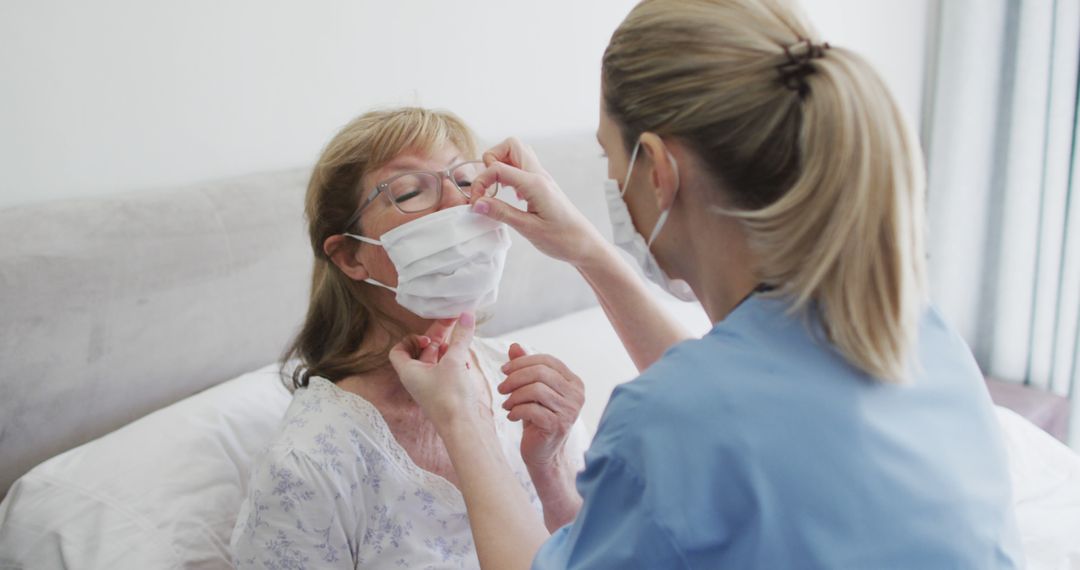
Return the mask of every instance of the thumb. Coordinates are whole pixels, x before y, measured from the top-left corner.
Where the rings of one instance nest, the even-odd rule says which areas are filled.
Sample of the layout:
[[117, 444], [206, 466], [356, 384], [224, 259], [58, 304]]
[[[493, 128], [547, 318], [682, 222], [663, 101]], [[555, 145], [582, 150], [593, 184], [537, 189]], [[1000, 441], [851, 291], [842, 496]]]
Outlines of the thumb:
[[508, 354], [509, 360], [513, 360], [520, 357], [527, 355], [527, 353], [523, 347], [519, 343], [514, 343], [509, 347]]
[[407, 344], [404, 340], [395, 345], [388, 354], [389, 360], [392, 366], [399, 374], [414, 360]]
[[530, 214], [511, 205], [504, 201], [492, 198], [481, 198], [474, 203], [472, 207], [472, 211], [505, 223], [521, 233], [523, 227], [531, 222], [530, 218]]
[[470, 312], [466, 312], [461, 314], [451, 335], [446, 357], [448, 359], [465, 362], [472, 342], [475, 330], [475, 316]]

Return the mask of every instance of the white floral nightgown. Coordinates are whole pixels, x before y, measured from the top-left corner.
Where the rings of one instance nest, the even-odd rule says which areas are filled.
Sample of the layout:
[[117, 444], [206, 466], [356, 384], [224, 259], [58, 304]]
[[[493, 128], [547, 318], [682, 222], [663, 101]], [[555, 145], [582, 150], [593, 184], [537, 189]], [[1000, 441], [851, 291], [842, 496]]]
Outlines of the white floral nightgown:
[[[344, 390], [324, 378], [312, 378], [307, 388], [296, 391], [276, 438], [253, 465], [247, 496], [241, 507], [231, 541], [237, 569], [363, 568], [412, 569], [479, 568], [464, 501], [458, 489], [446, 479], [418, 467], [395, 439], [377, 408], [358, 395]], [[506, 457], [537, 511], [542, 509], [519, 453], [521, 424], [507, 420], [496, 387], [505, 377], [499, 369], [507, 359], [508, 343], [478, 338], [472, 348], [482, 372], [492, 388], [494, 417]], [[566, 445], [581, 469], [587, 436], [579, 420]]]

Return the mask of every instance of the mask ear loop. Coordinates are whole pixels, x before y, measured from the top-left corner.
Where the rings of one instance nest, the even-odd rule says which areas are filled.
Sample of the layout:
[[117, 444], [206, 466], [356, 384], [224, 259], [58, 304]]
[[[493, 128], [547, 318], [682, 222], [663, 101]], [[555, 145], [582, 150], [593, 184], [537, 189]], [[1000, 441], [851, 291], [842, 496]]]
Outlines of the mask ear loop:
[[675, 174], [675, 178], [676, 182], [675, 186], [675, 190], [677, 193], [680, 189], [680, 175], [678, 166], [677, 162], [675, 158], [670, 151], [665, 149], [670, 163]]
[[[348, 233], [343, 233], [344, 236], [366, 243], [378, 246], [383, 246], [380, 241], [356, 234]], [[381, 287], [396, 293], [397, 289], [384, 284], [371, 278], [363, 279], [364, 282]]]
[[640, 148], [641, 143], [640, 136], [635, 145], [631, 155], [620, 196], [621, 197], [625, 197], [626, 192], [627, 192], [631, 174]]
[[345, 233], [341, 235], [366, 243], [378, 246], [382, 246], [382, 243], [380, 241], [356, 234], [349, 233]]
[[[647, 248], [651, 248], [652, 243], [654, 242], [663, 226], [665, 224], [670, 213], [671, 207], [662, 211], [647, 241]], [[672, 154], [667, 150], [667, 155], [675, 174], [676, 183], [675, 188], [676, 194], [679, 190], [680, 186], [680, 177], [677, 162]]]

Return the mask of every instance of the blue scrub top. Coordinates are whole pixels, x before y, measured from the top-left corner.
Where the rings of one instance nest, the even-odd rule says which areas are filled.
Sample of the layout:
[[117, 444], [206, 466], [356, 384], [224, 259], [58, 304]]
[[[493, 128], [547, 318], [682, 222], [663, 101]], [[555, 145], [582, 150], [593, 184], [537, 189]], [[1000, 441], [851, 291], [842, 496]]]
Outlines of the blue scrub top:
[[1011, 504], [1010, 481], [998, 423], [979, 370], [965, 342], [930, 308], [922, 317], [913, 380], [901, 385], [881, 383], [852, 367], [825, 339], [812, 310], [789, 316], [785, 299], [754, 295], [700, 339], [679, 343], [635, 380], [615, 389], [576, 484], [585, 501], [576, 521], [558, 530], [542, 547], [533, 564], [534, 569], [820, 568], [859, 569], [1015, 568], [1024, 565]]

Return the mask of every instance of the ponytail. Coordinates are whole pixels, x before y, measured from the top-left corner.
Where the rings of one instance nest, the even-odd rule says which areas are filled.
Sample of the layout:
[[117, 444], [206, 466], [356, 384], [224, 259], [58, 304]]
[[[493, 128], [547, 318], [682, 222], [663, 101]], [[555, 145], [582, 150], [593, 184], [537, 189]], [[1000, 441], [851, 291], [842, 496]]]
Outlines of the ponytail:
[[884, 84], [862, 58], [845, 49], [834, 49], [814, 62], [815, 72], [806, 78], [808, 95], [802, 106], [802, 122], [797, 143], [802, 165], [788, 192], [767, 207], [735, 214], [744, 221], [759, 259], [762, 280], [780, 285], [780, 291], [794, 298], [796, 308], [814, 302], [829, 338], [853, 365], [882, 380], [900, 381], [907, 375], [907, 356], [916, 337], [919, 316], [925, 304], [925, 274], [923, 250], [923, 176], [920, 155], [913, 136]]
[[817, 36], [792, 3], [781, 0], [645, 0], [638, 4], [614, 33], [603, 58], [603, 97], [606, 110], [621, 127], [627, 147], [644, 131], [681, 139], [702, 159], [728, 206], [719, 211], [742, 221], [756, 257], [758, 278], [793, 301], [793, 311], [814, 309], [830, 341], [852, 365], [881, 381], [905, 380], [925, 296], [923, 240], [924, 172], [916, 141], [884, 83], [868, 63], [854, 52], [804, 39]]

